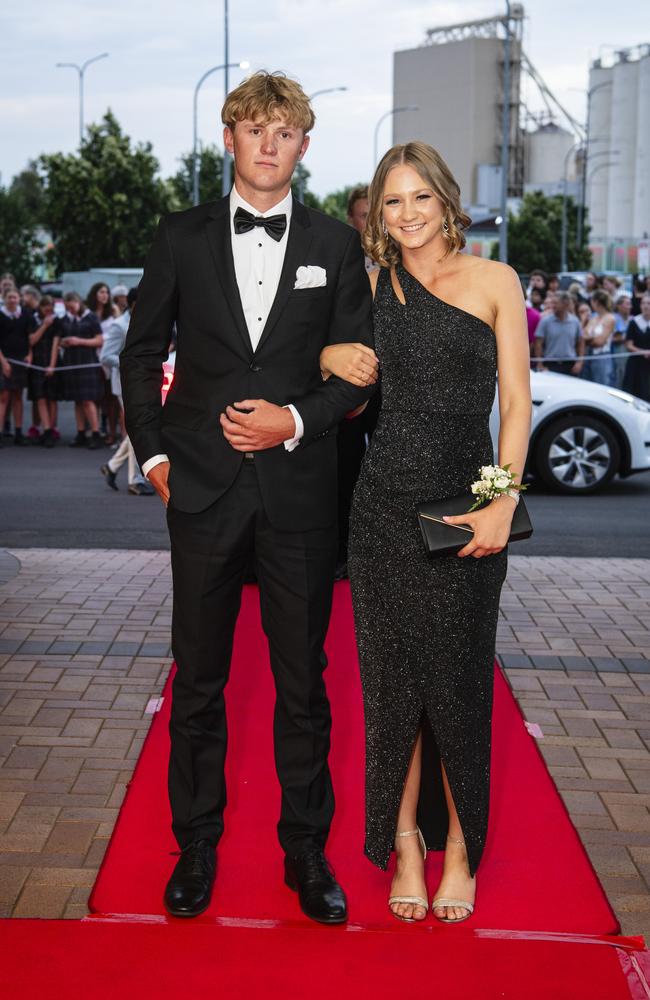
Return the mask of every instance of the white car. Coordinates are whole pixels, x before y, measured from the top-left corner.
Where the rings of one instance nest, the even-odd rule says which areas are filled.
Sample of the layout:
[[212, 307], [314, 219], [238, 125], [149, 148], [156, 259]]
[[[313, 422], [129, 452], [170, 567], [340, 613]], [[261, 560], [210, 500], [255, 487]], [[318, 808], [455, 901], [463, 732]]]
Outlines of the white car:
[[[531, 371], [531, 388], [533, 412], [527, 471], [538, 476], [552, 489], [567, 494], [582, 495], [595, 492], [617, 475], [624, 477], [650, 469], [650, 404], [626, 392], [575, 377], [549, 372]], [[498, 397], [495, 402], [490, 419], [490, 427], [496, 451], [499, 424]]]
[[[527, 471], [540, 477], [550, 487], [562, 493], [580, 495], [597, 491], [617, 474], [623, 477], [650, 469], [650, 404], [621, 390], [607, 387], [578, 378], [555, 373], [531, 371], [531, 387], [533, 411]], [[173, 379], [175, 354], [171, 354], [164, 366], [163, 403]], [[496, 452], [498, 438], [499, 418], [497, 393], [490, 418], [490, 428]]]

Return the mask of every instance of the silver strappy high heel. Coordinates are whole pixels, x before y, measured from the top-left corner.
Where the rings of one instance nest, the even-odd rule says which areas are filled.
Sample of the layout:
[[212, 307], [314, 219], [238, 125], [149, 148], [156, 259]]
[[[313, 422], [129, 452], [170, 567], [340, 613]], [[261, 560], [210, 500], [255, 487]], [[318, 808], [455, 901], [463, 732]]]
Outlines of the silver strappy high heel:
[[[413, 917], [404, 917], [394, 912], [392, 906], [396, 904], [405, 904], [415, 906], [419, 906], [428, 911], [428, 899], [418, 896], [390, 896], [388, 902], [389, 908], [392, 914], [395, 918], [405, 922], [419, 922], [421, 921]], [[423, 860], [426, 860], [427, 850], [423, 836], [419, 827], [414, 830], [399, 832], [396, 833], [396, 839], [406, 837], [417, 836], [423, 855]]]
[[[474, 910], [474, 905], [468, 901], [450, 898], [440, 897], [432, 901], [431, 908], [434, 915], [440, 922], [451, 923], [457, 923], [462, 922], [470, 917]], [[435, 914], [435, 909], [442, 907], [452, 907], [450, 906], [463, 908], [467, 911], [466, 915], [458, 918], [440, 917]], [[448, 835], [447, 839], [457, 844], [465, 846], [464, 840], [454, 838]]]

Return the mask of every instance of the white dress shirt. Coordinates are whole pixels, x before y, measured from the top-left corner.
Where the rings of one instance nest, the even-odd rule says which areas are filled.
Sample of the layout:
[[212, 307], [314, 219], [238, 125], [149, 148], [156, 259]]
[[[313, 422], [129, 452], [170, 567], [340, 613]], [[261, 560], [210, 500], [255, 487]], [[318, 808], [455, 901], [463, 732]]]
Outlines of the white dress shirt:
[[[231, 240], [235, 274], [243, 311], [253, 351], [257, 348], [277, 292], [287, 246], [292, 209], [292, 195], [290, 191], [281, 202], [261, 214], [243, 199], [233, 185], [230, 195], [230, 218]], [[256, 227], [245, 233], [236, 234], [234, 228], [234, 216], [238, 207], [253, 215], [265, 217], [280, 214], [287, 214], [287, 227], [280, 241], [276, 241], [261, 227]], [[304, 433], [304, 425], [299, 413], [292, 404], [287, 404], [295, 421], [295, 435], [284, 442], [285, 448], [290, 452], [298, 445]], [[154, 456], [143, 463], [142, 470], [145, 476], [156, 465], [169, 460], [165, 454]]]

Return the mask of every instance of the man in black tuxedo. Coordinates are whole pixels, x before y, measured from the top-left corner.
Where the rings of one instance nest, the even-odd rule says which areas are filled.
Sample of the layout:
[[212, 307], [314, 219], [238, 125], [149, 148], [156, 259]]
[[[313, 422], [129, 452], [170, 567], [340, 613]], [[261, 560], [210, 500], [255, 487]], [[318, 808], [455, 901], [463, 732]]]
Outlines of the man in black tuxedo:
[[[229, 197], [163, 218], [148, 257], [121, 363], [126, 425], [139, 462], [167, 507], [174, 589], [172, 646], [177, 668], [173, 687], [169, 789], [174, 833], [182, 853], [165, 891], [165, 907], [176, 916], [194, 916], [208, 907], [216, 868], [215, 848], [224, 829], [226, 728], [224, 697], [243, 579], [251, 553], [255, 559], [262, 613], [277, 693], [274, 724], [276, 766], [282, 790], [278, 836], [285, 853], [285, 880], [310, 918], [332, 924], [347, 919], [346, 900], [323, 853], [335, 805], [328, 765], [330, 711], [323, 680], [325, 638], [329, 620], [337, 542], [336, 427], [345, 414], [362, 405], [372, 392], [335, 378], [321, 379], [318, 356], [325, 344], [354, 341], [372, 345], [371, 294], [357, 232], [293, 200], [290, 187], [293, 170], [306, 151], [315, 116], [301, 87], [281, 74], [256, 73], [228, 96], [222, 112], [225, 145], [234, 157], [235, 185]], [[179, 330], [175, 374], [164, 409], [161, 405], [162, 368], [174, 322]]]

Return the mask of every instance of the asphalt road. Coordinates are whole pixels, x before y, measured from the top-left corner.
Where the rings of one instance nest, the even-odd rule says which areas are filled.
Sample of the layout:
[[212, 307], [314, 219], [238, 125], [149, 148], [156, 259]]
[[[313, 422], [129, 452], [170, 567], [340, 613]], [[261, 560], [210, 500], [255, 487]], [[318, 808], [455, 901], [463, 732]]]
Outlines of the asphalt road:
[[[137, 497], [127, 493], [126, 464], [118, 474], [119, 492], [110, 491], [98, 469], [113, 453], [109, 448], [93, 451], [66, 447], [74, 429], [70, 404], [62, 404], [60, 422], [64, 440], [51, 451], [37, 447], [16, 448], [9, 440], [0, 451], [0, 547], [12, 548], [29, 547], [145, 549], [167, 550], [169, 545], [163, 508], [157, 497]], [[531, 484], [526, 497], [535, 531], [532, 539], [512, 545], [512, 554], [650, 558], [650, 533], [647, 527], [650, 493], [650, 472], [623, 480], [615, 480], [599, 494], [580, 498], [551, 495], [539, 481]]]

